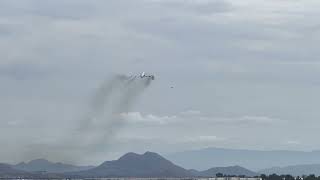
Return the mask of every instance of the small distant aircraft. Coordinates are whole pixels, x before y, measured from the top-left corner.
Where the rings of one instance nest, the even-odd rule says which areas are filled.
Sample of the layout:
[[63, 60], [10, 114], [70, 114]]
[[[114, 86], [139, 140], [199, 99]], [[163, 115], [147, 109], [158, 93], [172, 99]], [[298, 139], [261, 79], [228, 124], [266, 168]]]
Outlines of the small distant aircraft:
[[155, 78], [155, 76], [153, 75], [146, 75], [145, 71], [144, 73], [143, 71], [140, 76], [140, 78], [151, 78], [153, 81]]

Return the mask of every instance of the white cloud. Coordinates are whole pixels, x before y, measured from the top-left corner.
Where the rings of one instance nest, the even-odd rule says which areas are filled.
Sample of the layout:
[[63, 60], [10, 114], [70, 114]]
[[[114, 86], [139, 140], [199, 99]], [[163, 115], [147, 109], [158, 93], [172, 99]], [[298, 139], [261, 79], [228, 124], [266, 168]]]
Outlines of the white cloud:
[[149, 124], [162, 125], [172, 123], [177, 121], [180, 119], [176, 116], [158, 116], [151, 114], [144, 115], [139, 112], [130, 112], [128, 113], [122, 113], [121, 116], [123, 118], [128, 122], [130, 123], [137, 124]]
[[199, 124], [213, 124], [220, 125], [218, 124], [233, 125], [237, 125], [241, 124], [248, 125], [252, 124], [253, 125], [260, 125], [278, 123], [284, 121], [279, 119], [263, 116], [251, 116], [229, 117], [216, 117], [212, 115], [205, 114], [195, 110], [191, 110], [183, 112], [177, 113], [176, 115], [166, 116], [160, 116], [152, 114], [144, 114], [139, 112], [135, 112], [123, 113], [119, 115], [129, 123], [135, 124], [156, 125], [188, 124], [192, 123]]
[[298, 145], [302, 144], [298, 141], [294, 140], [290, 140], [286, 142], [286, 144], [291, 145]]

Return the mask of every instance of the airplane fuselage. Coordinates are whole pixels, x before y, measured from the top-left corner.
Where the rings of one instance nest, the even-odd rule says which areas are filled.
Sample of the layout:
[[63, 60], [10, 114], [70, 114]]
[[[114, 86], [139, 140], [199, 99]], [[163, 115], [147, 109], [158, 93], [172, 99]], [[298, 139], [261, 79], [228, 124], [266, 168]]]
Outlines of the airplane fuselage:
[[145, 71], [144, 73], [143, 71], [140, 76], [140, 78], [151, 78], [153, 81], [155, 78], [155, 76], [153, 75], [146, 75]]

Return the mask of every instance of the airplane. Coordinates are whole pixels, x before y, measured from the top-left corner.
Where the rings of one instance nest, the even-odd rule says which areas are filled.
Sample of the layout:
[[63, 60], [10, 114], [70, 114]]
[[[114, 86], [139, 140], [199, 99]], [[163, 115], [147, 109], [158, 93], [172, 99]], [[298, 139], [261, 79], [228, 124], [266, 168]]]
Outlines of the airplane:
[[140, 78], [151, 78], [153, 81], [155, 78], [155, 76], [153, 75], [146, 75], [145, 71], [144, 73], [143, 71], [140, 76]]

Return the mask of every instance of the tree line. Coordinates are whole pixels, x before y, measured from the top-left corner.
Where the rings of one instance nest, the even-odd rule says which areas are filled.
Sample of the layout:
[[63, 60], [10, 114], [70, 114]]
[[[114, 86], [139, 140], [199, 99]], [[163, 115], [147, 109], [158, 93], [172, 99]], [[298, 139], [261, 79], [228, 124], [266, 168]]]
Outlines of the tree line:
[[308, 175], [299, 176], [285, 175], [279, 175], [275, 174], [267, 175], [264, 174], [260, 175], [260, 177], [262, 180], [320, 180], [320, 176], [315, 176], [314, 174]]
[[[285, 175], [280, 175], [274, 174], [268, 175], [262, 174], [259, 176], [255, 176], [255, 178], [261, 178], [261, 180], [320, 180], [320, 176], [315, 176], [314, 174], [308, 175], [299, 176]], [[225, 175], [221, 173], [217, 173], [216, 176], [217, 177], [237, 177], [244, 178], [248, 176], [242, 175], [238, 176], [232, 175]]]

